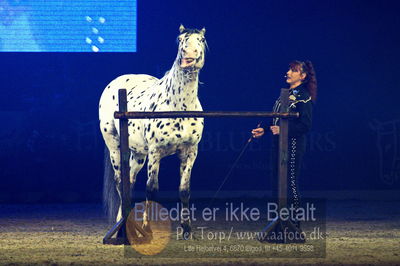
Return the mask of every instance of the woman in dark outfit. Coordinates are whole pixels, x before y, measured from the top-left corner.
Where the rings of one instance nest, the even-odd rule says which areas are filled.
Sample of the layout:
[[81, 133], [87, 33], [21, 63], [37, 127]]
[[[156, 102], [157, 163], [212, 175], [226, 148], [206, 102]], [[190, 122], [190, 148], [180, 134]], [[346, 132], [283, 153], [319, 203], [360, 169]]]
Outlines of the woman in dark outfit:
[[[300, 205], [300, 200], [297, 181], [301, 170], [302, 159], [306, 149], [306, 135], [310, 130], [312, 123], [312, 115], [313, 103], [316, 99], [317, 89], [317, 82], [313, 66], [310, 61], [303, 62], [299, 61], [294, 61], [289, 64], [289, 69], [286, 74], [286, 81], [289, 85], [289, 107], [291, 112], [299, 112], [299, 118], [289, 120], [288, 138], [289, 136], [288, 148], [288, 207], [293, 206], [297, 210]], [[276, 179], [278, 168], [279, 147], [278, 143], [279, 137], [279, 118], [274, 118], [272, 124], [269, 128], [273, 135], [272, 140], [272, 180], [274, 183], [273, 190], [276, 197], [277, 189]], [[264, 128], [260, 127], [252, 130], [253, 137], [258, 138], [265, 134]], [[280, 101], [278, 98], [273, 108], [273, 112], [282, 112]], [[299, 221], [293, 221], [298, 227]]]

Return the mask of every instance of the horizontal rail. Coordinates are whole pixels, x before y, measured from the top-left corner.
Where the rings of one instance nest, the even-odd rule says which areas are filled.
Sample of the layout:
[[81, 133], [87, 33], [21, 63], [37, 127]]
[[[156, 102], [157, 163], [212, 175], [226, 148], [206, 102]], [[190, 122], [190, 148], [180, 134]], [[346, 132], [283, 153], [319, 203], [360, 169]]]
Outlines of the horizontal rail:
[[167, 112], [114, 112], [114, 118], [119, 119], [132, 119], [155, 118], [167, 118], [204, 117], [242, 117], [246, 118], [253, 117], [259, 117], [266, 118], [264, 117], [283, 118], [298, 118], [300, 113], [294, 112], [285, 112], [281, 113], [275, 112], [254, 112], [232, 111], [169, 111]]

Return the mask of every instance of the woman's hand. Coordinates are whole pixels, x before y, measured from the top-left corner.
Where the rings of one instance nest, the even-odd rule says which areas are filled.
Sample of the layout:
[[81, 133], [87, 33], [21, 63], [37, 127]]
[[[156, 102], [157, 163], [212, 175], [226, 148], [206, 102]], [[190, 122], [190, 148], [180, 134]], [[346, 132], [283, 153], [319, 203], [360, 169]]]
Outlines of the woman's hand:
[[279, 135], [280, 131], [280, 127], [278, 126], [270, 126], [270, 129], [273, 135]]
[[259, 127], [260, 128], [253, 129], [251, 133], [252, 133], [254, 139], [255, 138], [259, 138], [265, 134], [263, 133], [265, 133], [263, 128]]

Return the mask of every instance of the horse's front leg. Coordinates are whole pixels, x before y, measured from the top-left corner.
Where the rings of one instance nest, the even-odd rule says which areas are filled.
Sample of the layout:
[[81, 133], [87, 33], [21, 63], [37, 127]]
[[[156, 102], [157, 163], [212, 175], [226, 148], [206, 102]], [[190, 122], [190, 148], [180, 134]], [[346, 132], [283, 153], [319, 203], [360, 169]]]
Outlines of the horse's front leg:
[[158, 177], [160, 161], [160, 154], [154, 151], [151, 151], [148, 156], [148, 163], [147, 167], [148, 173], [148, 179], [146, 185], [146, 205], [145, 210], [143, 216], [143, 227], [147, 232], [152, 233], [151, 227], [149, 222], [151, 217], [148, 215], [152, 215], [151, 210], [152, 202], [154, 202], [156, 194], [159, 190]]
[[195, 145], [193, 146], [189, 146], [181, 150], [179, 157], [181, 161], [180, 170], [180, 175], [181, 177], [179, 190], [180, 194], [181, 203], [182, 205], [180, 219], [181, 217], [181, 225], [183, 229], [183, 235], [182, 233], [184, 239], [188, 239], [191, 231], [191, 223], [189, 206], [190, 192], [190, 180], [192, 168], [194, 164], [197, 154], [198, 147]]

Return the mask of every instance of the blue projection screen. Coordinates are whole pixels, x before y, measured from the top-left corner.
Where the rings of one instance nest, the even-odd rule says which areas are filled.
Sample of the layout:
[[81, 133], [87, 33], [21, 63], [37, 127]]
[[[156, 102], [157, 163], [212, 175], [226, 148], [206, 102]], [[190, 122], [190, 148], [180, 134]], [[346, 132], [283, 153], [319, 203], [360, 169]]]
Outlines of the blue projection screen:
[[136, 52], [137, 14], [137, 5], [136, 0], [23, 0], [0, 0], [0, 51], [5, 52]]

